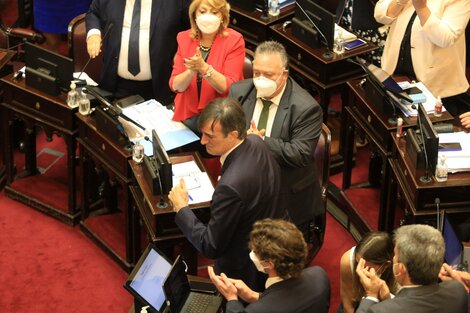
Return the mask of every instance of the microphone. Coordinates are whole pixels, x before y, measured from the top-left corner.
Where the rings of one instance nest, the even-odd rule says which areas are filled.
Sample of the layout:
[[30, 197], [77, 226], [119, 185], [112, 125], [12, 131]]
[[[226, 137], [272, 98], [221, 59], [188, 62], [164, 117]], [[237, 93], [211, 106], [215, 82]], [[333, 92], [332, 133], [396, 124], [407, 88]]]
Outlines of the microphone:
[[242, 107], [243, 105], [243, 104], [246, 100], [247, 98], [251, 93], [255, 87], [254, 83], [253, 82], [252, 80], [252, 84], [249, 89], [245, 94], [238, 97], [237, 100], [240, 104]]
[[437, 218], [436, 223], [437, 221], [437, 226], [436, 228], [441, 231], [442, 231], [441, 224], [442, 221], [440, 220], [440, 216], [439, 212], [440, 208], [440, 198], [436, 197], [438, 198], [435, 198], [436, 209], [437, 211]]
[[323, 55], [323, 57], [327, 59], [331, 59], [333, 56], [333, 54], [329, 49], [330, 46], [328, 41], [326, 38], [326, 37], [319, 28], [309, 16], [302, 6], [299, 1], [296, 1], [297, 6], [302, 12], [309, 21], [315, 28], [321, 36], [324, 41], [326, 44], [327, 50]]
[[263, 6], [262, 15], [259, 17], [263, 20], [268, 20], [269, 18], [268, 12], [269, 8], [269, 0], [264, 0], [263, 2]]
[[[76, 85], [79, 86], [83, 86], [87, 85], [86, 81], [84, 80], [80, 80], [80, 78], [86, 68], [92, 59], [91, 55], [79, 73], [78, 77], [75, 80]], [[103, 37], [102, 38], [102, 42], [103, 42], [110, 32], [113, 27], [114, 27], [114, 23], [112, 22], [110, 22], [107, 26]]]
[[160, 209], [164, 209], [168, 207], [168, 204], [164, 199], [163, 193], [164, 195], [162, 184], [163, 186], [162, 182], [160, 172], [161, 171], [157, 170], [157, 176], [160, 189], [161, 192], [160, 199], [156, 206]]

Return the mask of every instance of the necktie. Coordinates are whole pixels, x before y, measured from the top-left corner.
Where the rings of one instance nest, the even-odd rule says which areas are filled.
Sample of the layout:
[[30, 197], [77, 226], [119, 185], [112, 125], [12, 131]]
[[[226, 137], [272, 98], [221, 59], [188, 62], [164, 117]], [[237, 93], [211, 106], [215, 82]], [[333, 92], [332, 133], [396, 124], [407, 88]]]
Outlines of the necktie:
[[141, 4], [141, 0], [135, 0], [133, 11], [130, 31], [129, 38], [128, 63], [128, 69], [131, 74], [135, 76], [140, 72], [139, 55], [139, 40], [140, 22]]
[[263, 106], [260, 116], [257, 126], [258, 130], [265, 129], [266, 129], [269, 113], [269, 109], [272, 102], [271, 100], [261, 99]]

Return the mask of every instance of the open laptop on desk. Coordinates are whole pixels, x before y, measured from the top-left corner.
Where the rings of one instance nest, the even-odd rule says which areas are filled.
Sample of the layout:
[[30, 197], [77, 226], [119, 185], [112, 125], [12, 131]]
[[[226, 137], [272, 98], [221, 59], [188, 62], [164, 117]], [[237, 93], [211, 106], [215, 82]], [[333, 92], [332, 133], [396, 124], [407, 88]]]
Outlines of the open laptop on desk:
[[168, 302], [171, 313], [217, 313], [221, 308], [223, 299], [219, 294], [192, 291], [186, 273], [186, 267], [180, 255], [178, 256], [173, 265], [165, 281], [163, 286]]
[[171, 263], [160, 251], [155, 248], [153, 244], [149, 244], [133, 270], [125, 282], [124, 287], [132, 294], [144, 304], [149, 306], [148, 312], [161, 312], [165, 309], [166, 303], [165, 294], [163, 290], [163, 285], [164, 281], [172, 267]]

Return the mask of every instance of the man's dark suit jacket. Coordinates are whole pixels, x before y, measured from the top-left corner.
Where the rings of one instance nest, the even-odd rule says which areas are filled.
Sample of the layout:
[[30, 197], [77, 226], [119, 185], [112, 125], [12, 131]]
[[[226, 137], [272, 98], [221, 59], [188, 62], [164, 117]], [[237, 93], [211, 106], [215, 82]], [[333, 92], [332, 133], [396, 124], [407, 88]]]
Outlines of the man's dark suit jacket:
[[[170, 103], [173, 98], [173, 94], [169, 87], [169, 80], [172, 70], [173, 58], [177, 48], [176, 36], [178, 32], [189, 28], [188, 6], [189, 0], [153, 0], [152, 7], [150, 30], [150, 59], [153, 89], [156, 100], [166, 105]], [[103, 43], [103, 64], [101, 78], [99, 84], [101, 88], [113, 92], [115, 91], [117, 80], [117, 72], [119, 55], [120, 51], [124, 12], [126, 0], [94, 0], [90, 6], [89, 11], [86, 16], [86, 23], [87, 31], [93, 28], [101, 29], [102, 38], [112, 22], [113, 26]]]
[[264, 143], [258, 136], [248, 135], [246, 139], [228, 155], [222, 167], [222, 174], [213, 194], [211, 208], [211, 216], [207, 225], [203, 224], [188, 207], [183, 208], [176, 214], [175, 221], [187, 239], [206, 257], [216, 259], [215, 266], [218, 273], [224, 272], [227, 276], [244, 280], [253, 290], [263, 290], [265, 286], [259, 286], [265, 279], [259, 279], [258, 272], [249, 257], [248, 241], [252, 226], [255, 221], [270, 217], [283, 218], [285, 213], [278, 208], [278, 198], [280, 186], [280, 170], [278, 165]]
[[274, 284], [267, 288], [260, 296], [259, 300], [245, 307], [240, 301], [227, 301], [226, 313], [239, 313], [237, 312], [251, 313], [328, 313], [330, 298], [330, 285], [329, 280], [324, 270], [318, 266], [314, 266], [309, 268], [304, 269], [300, 277], [288, 279]]
[[[281, 166], [281, 199], [282, 207], [287, 209], [293, 223], [299, 226], [312, 220], [314, 216], [324, 212], [321, 195], [319, 180], [313, 155], [322, 129], [322, 111], [320, 106], [310, 94], [289, 77], [276, 114], [270, 136], [263, 139]], [[239, 101], [244, 100], [242, 104], [247, 118], [247, 128], [249, 128], [256, 102], [256, 89], [251, 78], [231, 85], [229, 96]]]
[[399, 291], [395, 298], [378, 303], [372, 301], [367, 299], [362, 299], [356, 313], [386, 313], [390, 312], [435, 313], [464, 313], [467, 309], [468, 296], [463, 286], [458, 281], [447, 281], [442, 283], [410, 288], [404, 288]]

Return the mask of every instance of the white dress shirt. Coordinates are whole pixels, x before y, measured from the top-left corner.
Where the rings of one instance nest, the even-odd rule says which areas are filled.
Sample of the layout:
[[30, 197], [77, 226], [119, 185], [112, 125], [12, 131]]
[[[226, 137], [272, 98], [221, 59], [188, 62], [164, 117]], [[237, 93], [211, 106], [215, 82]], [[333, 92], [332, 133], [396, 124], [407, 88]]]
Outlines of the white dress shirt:
[[[269, 112], [266, 128], [265, 136], [270, 136], [275, 116], [281, 99], [287, 84], [285, 84], [283, 88], [279, 94], [271, 99], [270, 100], [274, 103], [270, 105]], [[255, 121], [256, 126], [257, 126], [263, 107], [263, 102], [262, 104], [261, 98], [257, 97], [252, 119]]]

